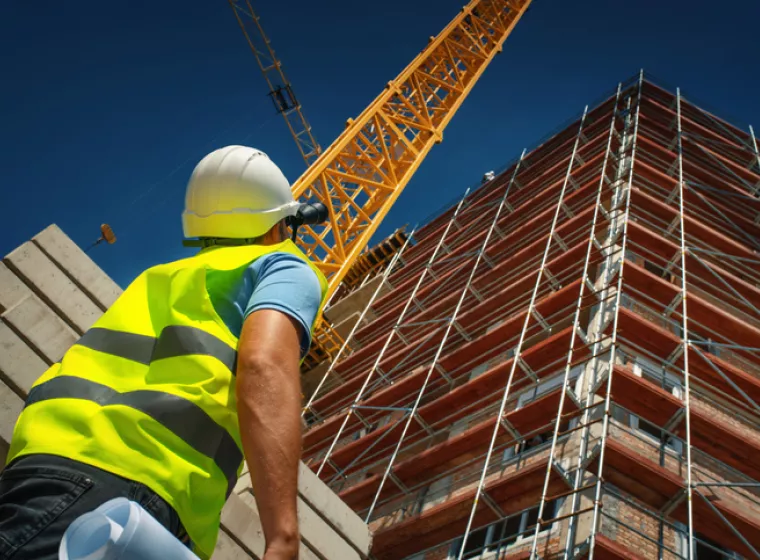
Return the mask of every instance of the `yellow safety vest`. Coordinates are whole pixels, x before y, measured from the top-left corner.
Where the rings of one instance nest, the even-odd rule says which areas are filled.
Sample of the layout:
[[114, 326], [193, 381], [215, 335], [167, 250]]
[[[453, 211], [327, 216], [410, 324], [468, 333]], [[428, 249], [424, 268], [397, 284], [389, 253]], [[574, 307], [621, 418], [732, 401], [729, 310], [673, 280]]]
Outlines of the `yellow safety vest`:
[[177, 512], [195, 546], [196, 553], [205, 559], [212, 554], [218, 534], [221, 510], [240, 473], [243, 456], [237, 412], [234, 380], [238, 341], [214, 309], [207, 292], [206, 277], [208, 271], [240, 276], [255, 259], [276, 251], [292, 253], [307, 261], [320, 280], [323, 300], [328, 286], [324, 276], [291, 241], [269, 246], [214, 247], [201, 251], [197, 256], [148, 269], [138, 277], [82, 338], [33, 385], [15, 429], [7, 462], [24, 455], [43, 453], [72, 458], [146, 485], [168, 502]]

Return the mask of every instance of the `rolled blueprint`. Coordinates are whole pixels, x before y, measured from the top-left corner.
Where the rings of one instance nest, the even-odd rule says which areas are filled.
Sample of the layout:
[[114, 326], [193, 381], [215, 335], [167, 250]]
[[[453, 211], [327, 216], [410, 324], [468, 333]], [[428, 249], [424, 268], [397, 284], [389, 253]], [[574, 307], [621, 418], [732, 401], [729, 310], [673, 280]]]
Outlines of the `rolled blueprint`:
[[107, 502], [95, 510], [82, 515], [73, 522], [65, 532], [59, 550], [59, 560], [199, 560], [196, 556], [154, 518], [138, 504], [125, 498], [117, 498]]

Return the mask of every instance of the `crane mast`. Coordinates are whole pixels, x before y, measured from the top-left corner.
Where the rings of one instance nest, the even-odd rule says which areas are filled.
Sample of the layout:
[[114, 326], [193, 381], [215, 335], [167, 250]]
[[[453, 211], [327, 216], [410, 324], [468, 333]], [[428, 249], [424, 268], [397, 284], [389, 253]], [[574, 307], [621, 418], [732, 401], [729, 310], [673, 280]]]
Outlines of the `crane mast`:
[[253, 9], [250, 0], [228, 0], [243, 33], [255, 57], [269, 88], [269, 95], [273, 102], [276, 110], [282, 115], [285, 122], [298, 147], [300, 153], [308, 168], [316, 160], [321, 153], [321, 147], [313, 135], [311, 127], [305, 117], [300, 103], [297, 99], [291, 85], [284, 72], [282, 65], [275, 52], [260, 22], [260, 18]]
[[[316, 141], [249, 0], [228, 0], [265, 77], [277, 109], [282, 113], [308, 168], [292, 186], [294, 197], [319, 200], [328, 208], [329, 220], [324, 226], [302, 228], [299, 237], [302, 248], [329, 280], [328, 298], [334, 293], [434, 144], [442, 142], [443, 131], [529, 6], [532, 0], [471, 0], [436, 37], [431, 37], [426, 48], [393, 80], [357, 118], [348, 120], [344, 132], [323, 152]], [[331, 326], [322, 320], [315, 333], [310, 366], [315, 364], [325, 357], [334, 355], [342, 342]], [[259, 38], [264, 46], [258, 49], [253, 38]]]

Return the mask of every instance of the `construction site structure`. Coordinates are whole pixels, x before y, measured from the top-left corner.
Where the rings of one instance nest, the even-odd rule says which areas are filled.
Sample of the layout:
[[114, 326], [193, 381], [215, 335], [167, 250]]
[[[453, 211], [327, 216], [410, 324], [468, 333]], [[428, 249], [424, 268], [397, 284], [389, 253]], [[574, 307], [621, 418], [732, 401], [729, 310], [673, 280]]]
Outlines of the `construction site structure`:
[[350, 295], [356, 320], [338, 356], [309, 388], [303, 461], [369, 524], [374, 533], [373, 556], [379, 560], [508, 559], [540, 558], [667, 559], [760, 558], [760, 154], [753, 128], [744, 131], [644, 77], [644, 72], [620, 85], [563, 130], [521, 156], [481, 186], [467, 190], [440, 215], [410, 233], [383, 273]]

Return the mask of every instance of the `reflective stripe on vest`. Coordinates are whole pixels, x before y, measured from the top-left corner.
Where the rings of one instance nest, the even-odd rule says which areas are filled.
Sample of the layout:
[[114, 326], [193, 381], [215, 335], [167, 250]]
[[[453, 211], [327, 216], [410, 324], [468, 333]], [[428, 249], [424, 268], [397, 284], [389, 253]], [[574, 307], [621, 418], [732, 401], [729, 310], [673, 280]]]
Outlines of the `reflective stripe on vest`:
[[167, 326], [158, 337], [142, 335], [102, 328], [92, 328], [84, 334], [76, 344], [98, 351], [134, 361], [146, 365], [161, 359], [190, 355], [207, 355], [219, 359], [234, 375], [236, 364], [237, 352], [227, 344], [211, 334], [194, 327], [184, 326]]
[[229, 433], [215, 422], [198, 406], [187, 400], [172, 394], [157, 391], [143, 390], [120, 393], [107, 386], [81, 378], [66, 375], [56, 377], [32, 388], [26, 400], [25, 408], [40, 402], [55, 399], [81, 399], [91, 401], [103, 406], [119, 405], [131, 407], [151, 417], [179, 437], [196, 450], [212, 459], [225, 475], [228, 484], [226, 496], [230, 495], [237, 479], [237, 469], [244, 458], [236, 443]]

